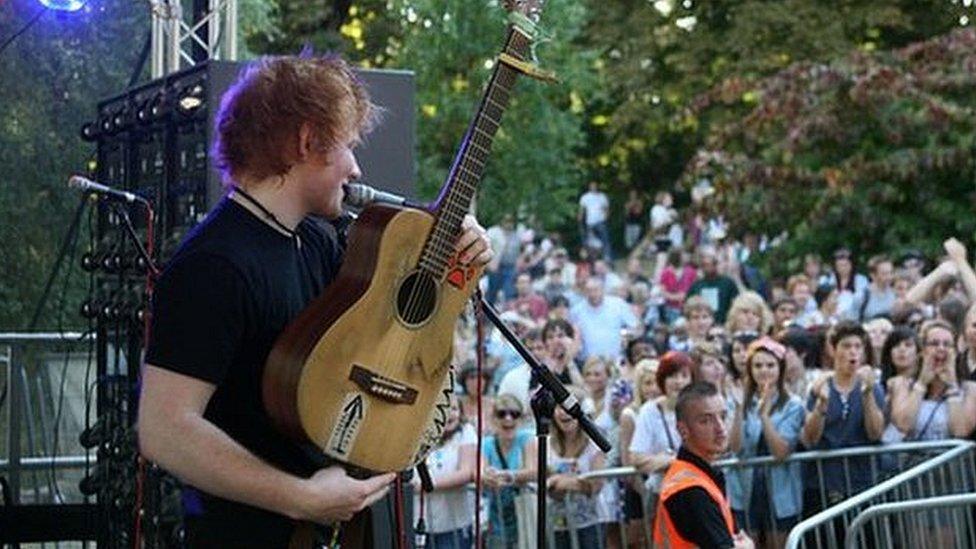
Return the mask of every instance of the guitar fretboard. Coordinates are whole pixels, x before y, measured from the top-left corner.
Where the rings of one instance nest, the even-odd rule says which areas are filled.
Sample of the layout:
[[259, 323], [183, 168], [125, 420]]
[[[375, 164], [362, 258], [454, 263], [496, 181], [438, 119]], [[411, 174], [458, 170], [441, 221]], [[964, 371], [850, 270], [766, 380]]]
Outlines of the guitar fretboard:
[[[478, 110], [459, 148], [446, 182], [434, 204], [435, 223], [422, 253], [419, 268], [437, 279], [441, 279], [452, 255], [463, 218], [469, 211], [491, 150], [492, 144], [518, 73], [510, 67], [497, 61]], [[514, 28], [510, 28], [504, 50], [507, 54], [525, 60], [530, 45], [530, 39]]]

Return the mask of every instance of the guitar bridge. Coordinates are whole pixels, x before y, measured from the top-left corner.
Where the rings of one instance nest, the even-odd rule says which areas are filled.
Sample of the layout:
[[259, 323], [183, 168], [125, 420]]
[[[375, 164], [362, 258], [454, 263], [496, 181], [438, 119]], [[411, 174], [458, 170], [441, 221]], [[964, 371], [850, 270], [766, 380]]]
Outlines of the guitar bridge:
[[363, 391], [370, 395], [394, 404], [405, 404], [412, 405], [416, 400], [418, 391], [402, 383], [375, 373], [359, 365], [353, 365], [349, 378]]

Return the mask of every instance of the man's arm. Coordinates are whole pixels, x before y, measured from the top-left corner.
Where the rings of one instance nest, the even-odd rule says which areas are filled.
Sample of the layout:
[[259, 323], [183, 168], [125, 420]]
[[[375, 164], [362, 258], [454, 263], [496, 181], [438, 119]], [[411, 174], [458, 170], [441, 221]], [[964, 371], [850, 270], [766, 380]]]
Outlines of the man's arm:
[[279, 470], [261, 460], [203, 417], [204, 410], [215, 390], [214, 384], [147, 364], [144, 369], [138, 421], [139, 443], [142, 454], [182, 480], [208, 493], [227, 499], [270, 510], [297, 519], [325, 523], [347, 519], [385, 495], [394, 474], [381, 475], [365, 481], [358, 481], [348, 477], [339, 466], [321, 470], [309, 479], [302, 479]]
[[727, 528], [719, 507], [703, 488], [697, 487], [692, 487], [676, 493], [665, 502], [665, 506], [676, 529], [681, 536], [700, 547], [717, 548], [734, 548], [735, 543]]

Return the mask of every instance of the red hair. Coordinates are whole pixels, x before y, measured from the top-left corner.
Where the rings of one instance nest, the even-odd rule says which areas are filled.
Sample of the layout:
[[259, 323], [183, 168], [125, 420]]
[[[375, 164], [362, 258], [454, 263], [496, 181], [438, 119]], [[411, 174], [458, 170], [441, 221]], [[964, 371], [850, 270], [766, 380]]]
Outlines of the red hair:
[[694, 363], [688, 354], [677, 351], [669, 351], [660, 358], [658, 368], [656, 374], [656, 382], [661, 392], [665, 394], [665, 380], [685, 368], [690, 374]]
[[308, 51], [298, 56], [265, 57], [249, 65], [223, 96], [215, 121], [212, 156], [225, 181], [238, 179], [244, 175], [256, 179], [285, 174], [298, 159], [298, 136], [303, 123], [311, 126], [311, 143], [321, 152], [330, 150], [343, 140], [369, 131], [376, 120], [378, 110], [370, 101], [367, 91], [346, 62], [334, 55], [314, 56]]

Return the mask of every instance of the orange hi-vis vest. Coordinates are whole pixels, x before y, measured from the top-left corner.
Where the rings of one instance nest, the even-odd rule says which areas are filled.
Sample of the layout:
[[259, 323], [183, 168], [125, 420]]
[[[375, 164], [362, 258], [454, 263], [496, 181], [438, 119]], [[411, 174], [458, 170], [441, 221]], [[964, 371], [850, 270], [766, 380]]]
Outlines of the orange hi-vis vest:
[[734, 522], [730, 506], [723, 492], [707, 473], [693, 464], [683, 460], [675, 459], [667, 470], [663, 478], [655, 520], [653, 535], [655, 547], [659, 549], [681, 549], [698, 547], [695, 544], [683, 538], [677, 530], [665, 506], [666, 501], [680, 491], [695, 487], [703, 488], [719, 507], [730, 535], [734, 536]]

